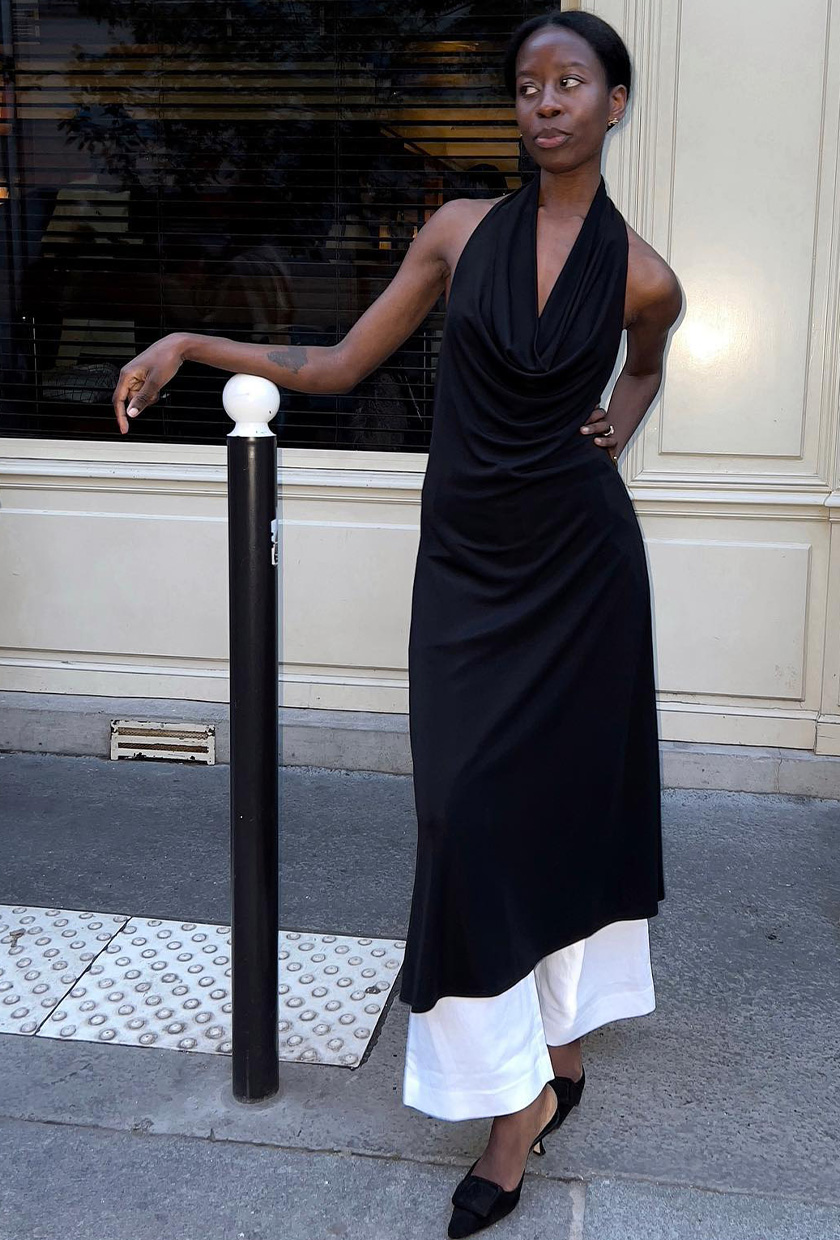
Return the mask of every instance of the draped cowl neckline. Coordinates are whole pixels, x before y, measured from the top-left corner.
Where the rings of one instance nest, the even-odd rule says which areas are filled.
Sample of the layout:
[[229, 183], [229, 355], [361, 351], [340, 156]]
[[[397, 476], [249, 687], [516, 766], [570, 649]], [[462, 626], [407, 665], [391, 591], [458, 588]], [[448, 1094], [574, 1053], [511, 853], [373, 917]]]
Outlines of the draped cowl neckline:
[[528, 218], [530, 233], [530, 250], [533, 260], [529, 266], [533, 279], [533, 304], [537, 330], [542, 323], [544, 316], [550, 313], [552, 300], [561, 295], [565, 281], [571, 277], [566, 273], [573, 272], [578, 258], [578, 252], [585, 246], [589, 234], [594, 226], [601, 203], [606, 196], [606, 190], [603, 175], [599, 180], [599, 184], [586, 212], [581, 226], [564, 263], [555, 279], [542, 310], [538, 313], [538, 220], [540, 185], [540, 178], [537, 174], [528, 185]]
[[[470, 234], [456, 265], [451, 284], [446, 316], [468, 331], [462, 345], [474, 350], [476, 360], [484, 354], [494, 369], [508, 370], [511, 383], [553, 385], [561, 381], [570, 357], [584, 345], [580, 332], [606, 327], [602, 315], [609, 313], [609, 339], [601, 342], [607, 348], [617, 345], [622, 328], [628, 245], [625, 222], [608, 195], [602, 175], [579, 230], [542, 309], [538, 314], [537, 224], [541, 181], [538, 174], [493, 204]], [[616, 313], [621, 316], [616, 335]]]

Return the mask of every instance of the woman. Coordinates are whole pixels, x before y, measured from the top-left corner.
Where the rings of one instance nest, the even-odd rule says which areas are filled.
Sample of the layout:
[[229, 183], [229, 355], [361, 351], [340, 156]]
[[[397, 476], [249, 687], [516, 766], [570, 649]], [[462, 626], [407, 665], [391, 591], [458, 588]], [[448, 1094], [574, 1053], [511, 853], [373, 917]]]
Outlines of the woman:
[[[348, 393], [408, 338], [445, 292], [447, 310], [435, 385], [435, 418], [424, 485], [409, 642], [409, 717], [418, 826], [417, 862], [400, 996], [409, 1006], [404, 1103], [444, 1119], [494, 1117], [487, 1147], [455, 1189], [448, 1235], [465, 1237], [507, 1215], [519, 1201], [527, 1158], [576, 1106], [585, 1083], [580, 1038], [601, 1024], [654, 1009], [647, 926], [664, 894], [649, 584], [641, 529], [615, 463], [659, 391], [666, 338], [682, 307], [679, 285], [668, 265], [628, 226], [607, 195], [600, 168], [604, 136], [624, 115], [632, 75], [626, 47], [611, 26], [589, 13], [550, 12], [517, 27], [505, 54], [504, 71], [525, 148], [539, 167], [538, 175], [499, 199], [448, 201], [419, 231], [393, 281], [335, 347], [259, 347], [181, 332], [163, 339], [124, 368], [113, 399], [120, 430], [152, 401], [186, 358], [307, 392]], [[606, 414], [599, 402], [626, 328], [629, 348]]]

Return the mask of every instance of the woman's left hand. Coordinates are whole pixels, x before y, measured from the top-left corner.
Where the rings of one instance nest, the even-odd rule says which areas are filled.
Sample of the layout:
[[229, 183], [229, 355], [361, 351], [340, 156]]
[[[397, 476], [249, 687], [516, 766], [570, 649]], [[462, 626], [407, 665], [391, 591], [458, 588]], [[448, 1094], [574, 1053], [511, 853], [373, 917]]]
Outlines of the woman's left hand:
[[610, 420], [606, 410], [598, 405], [580, 429], [581, 434], [594, 436], [594, 442], [600, 447], [607, 449], [613, 462], [617, 467], [618, 449], [618, 440], [614, 430], [608, 435], [611, 425]]

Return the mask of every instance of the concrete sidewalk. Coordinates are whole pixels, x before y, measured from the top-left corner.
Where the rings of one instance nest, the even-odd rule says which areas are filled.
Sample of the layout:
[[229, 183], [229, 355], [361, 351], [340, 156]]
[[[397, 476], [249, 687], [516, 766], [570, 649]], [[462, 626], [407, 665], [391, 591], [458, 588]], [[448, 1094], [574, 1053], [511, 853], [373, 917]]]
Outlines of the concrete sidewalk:
[[[779, 796], [668, 790], [664, 793], [666, 899], [650, 930], [658, 1008], [651, 1015], [599, 1028], [583, 1040], [588, 1083], [583, 1103], [530, 1166], [519, 1208], [487, 1235], [605, 1240], [838, 1240], [840, 1233], [838, 1033], [839, 1023], [840, 802]], [[231, 1099], [229, 1057], [11, 1035], [0, 1038], [0, 1240], [263, 1240], [445, 1237], [453, 1186], [484, 1146], [489, 1120], [445, 1123], [403, 1106], [401, 1092], [407, 1008], [393, 1001], [359, 1069], [282, 1062], [280, 1095], [266, 1104], [245, 1107]], [[228, 922], [228, 768], [0, 754], [0, 903], [84, 909], [195, 921]], [[281, 926], [341, 934], [405, 937], [416, 832], [410, 777], [297, 768], [281, 770]]]

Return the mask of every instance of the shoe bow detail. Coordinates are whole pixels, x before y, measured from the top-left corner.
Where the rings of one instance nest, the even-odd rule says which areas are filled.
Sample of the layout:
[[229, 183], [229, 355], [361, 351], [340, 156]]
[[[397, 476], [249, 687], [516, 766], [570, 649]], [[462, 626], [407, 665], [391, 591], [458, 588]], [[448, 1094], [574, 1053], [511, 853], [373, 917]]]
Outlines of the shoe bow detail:
[[504, 1192], [501, 1186], [485, 1178], [468, 1174], [457, 1187], [452, 1197], [452, 1203], [459, 1208], [466, 1209], [482, 1218], [486, 1218], [499, 1198]]
[[570, 1079], [564, 1078], [558, 1078], [554, 1087], [559, 1102], [568, 1105], [573, 1105], [576, 1100], [575, 1091], [575, 1085]]
[[555, 1077], [552, 1084], [558, 1099], [558, 1102], [570, 1106], [579, 1104], [585, 1081], [585, 1077], [583, 1074], [577, 1082], [565, 1077]]

